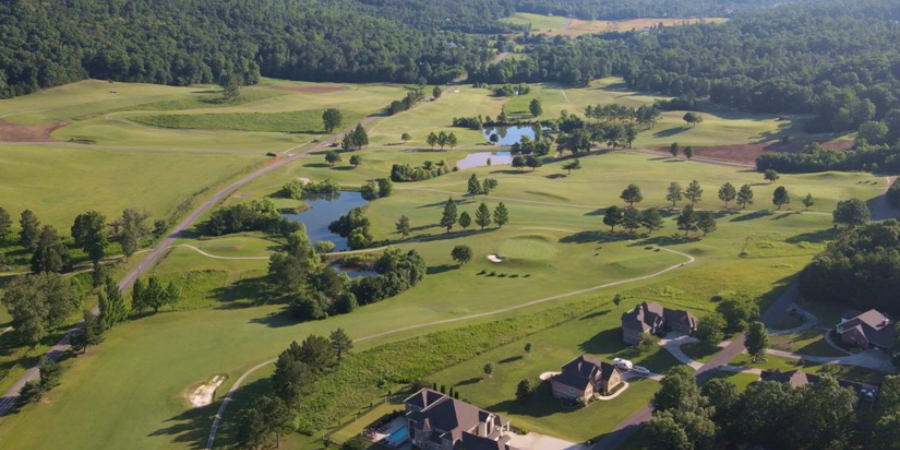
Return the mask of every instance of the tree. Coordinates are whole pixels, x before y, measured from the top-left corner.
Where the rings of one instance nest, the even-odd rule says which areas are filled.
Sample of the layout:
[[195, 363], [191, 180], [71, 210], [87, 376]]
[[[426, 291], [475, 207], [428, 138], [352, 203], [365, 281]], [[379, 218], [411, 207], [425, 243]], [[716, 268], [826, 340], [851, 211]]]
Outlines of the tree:
[[361, 197], [365, 200], [370, 201], [375, 201], [378, 197], [377, 187], [374, 181], [368, 180], [360, 189]]
[[524, 157], [520, 155], [518, 155], [512, 158], [512, 167], [519, 169], [526, 167], [526, 161]]
[[136, 210], [130, 208], [123, 211], [122, 217], [111, 224], [113, 235], [120, 244], [126, 259], [131, 257], [138, 249], [140, 241], [149, 235], [150, 231], [145, 222], [148, 217], [147, 213], [141, 213]]
[[577, 170], [581, 169], [580, 159], [574, 159], [573, 161], [567, 164], [563, 165], [562, 169], [567, 170], [568, 175], [571, 175], [572, 170]]
[[453, 248], [451, 253], [451, 257], [461, 266], [466, 264], [472, 259], [473, 255], [472, 249], [468, 246], [462, 245], [458, 245]]
[[97, 211], [92, 211], [77, 216], [71, 229], [72, 235], [75, 240], [76, 245], [82, 248], [88, 255], [93, 262], [99, 262], [105, 255], [107, 245], [109, 240], [107, 230], [106, 217]]
[[624, 212], [622, 226], [632, 234], [642, 226], [641, 221], [641, 213], [637, 210], [633, 208], [627, 208]]
[[6, 243], [12, 232], [12, 218], [10, 214], [4, 209], [0, 206], [0, 246]]
[[529, 342], [525, 344], [524, 349], [526, 355], [530, 355], [530, 354], [532, 350], [533, 346], [531, 342]]
[[780, 179], [780, 175], [777, 171], [770, 169], [768, 169], [764, 171], [764, 179], [772, 183], [779, 180]]
[[682, 201], [684, 197], [684, 191], [681, 186], [678, 182], [671, 182], [667, 190], [666, 200], [672, 202], [672, 207], [676, 206], [677, 202]]
[[655, 410], [660, 411], [675, 410], [673, 409], [695, 410], [698, 406], [700, 399], [699, 391], [691, 369], [684, 365], [677, 365], [666, 372], [664, 377], [660, 382], [661, 388], [654, 396], [651, 403]]
[[254, 449], [271, 447], [273, 435], [275, 448], [280, 447], [280, 436], [293, 431], [294, 414], [289, 406], [281, 399], [274, 396], [266, 395], [259, 398], [248, 408], [244, 411], [238, 423], [237, 439], [240, 446]]
[[694, 152], [694, 150], [692, 146], [688, 146], [684, 148], [684, 154], [687, 159], [690, 160], [692, 159]]
[[244, 81], [240, 75], [232, 73], [224, 76], [220, 79], [219, 84], [222, 89], [223, 98], [228, 102], [231, 102], [237, 99], [240, 95], [240, 91], [241, 87], [244, 83]]
[[789, 194], [785, 187], [780, 186], [775, 189], [773, 196], [773, 202], [778, 208], [776, 209], [780, 210], [783, 205], [791, 203], [791, 199]]
[[669, 151], [673, 158], [678, 156], [679, 151], [679, 147], [678, 144], [673, 142], [669, 147]]
[[747, 205], [751, 205], [755, 202], [753, 201], [754, 195], [751, 186], [748, 184], [744, 184], [740, 189], [737, 195], [737, 203], [743, 210]]
[[483, 371], [486, 378], [491, 378], [493, 373], [494, 373], [494, 367], [493, 363], [488, 363], [484, 366]]
[[50, 357], [45, 355], [46, 356], [41, 357], [39, 364], [40, 382], [42, 388], [45, 392], [59, 385], [62, 372], [62, 368], [57, 361]]
[[648, 333], [643, 333], [640, 338], [638, 343], [635, 348], [638, 352], [644, 354], [648, 353], [657, 347], [659, 342], [659, 338], [655, 335]]
[[684, 193], [685, 198], [691, 201], [691, 206], [696, 206], [694, 205], [702, 200], [703, 190], [697, 180], [695, 180], [690, 183], [688, 187]]
[[603, 222], [606, 225], [611, 227], [611, 232], [615, 232], [615, 227], [624, 223], [624, 209], [614, 205], [607, 208], [604, 215]]
[[643, 198], [640, 187], [635, 184], [629, 184], [623, 192], [621, 193], [620, 198], [624, 201], [629, 204], [629, 207], [633, 207], [635, 202], [636, 203], [642, 202]]
[[353, 347], [353, 342], [342, 328], [338, 328], [330, 333], [330, 338], [331, 344], [337, 356], [338, 361], [342, 360], [344, 354], [348, 353]]
[[469, 213], [464, 211], [460, 215], [458, 222], [461, 227], [465, 230], [470, 226], [471, 226], [472, 222], [471, 215], [470, 217]]
[[543, 111], [541, 103], [539, 99], [532, 99], [529, 105], [529, 110], [532, 116], [536, 118], [542, 115]]
[[14, 330], [23, 343], [32, 346], [37, 344], [52, 331], [65, 324], [74, 312], [80, 309], [83, 301], [83, 293], [79, 285], [74, 281], [55, 273], [40, 273], [13, 278], [4, 288], [2, 303], [12, 318]]
[[470, 196], [474, 196], [478, 195], [482, 193], [482, 184], [474, 173], [469, 177], [467, 191]]
[[688, 124], [693, 127], [702, 122], [703, 120], [702, 116], [696, 113], [692, 112], [688, 112], [683, 116], [683, 120]]
[[616, 294], [613, 298], [613, 302], [617, 309], [620, 306], [624, 299], [624, 297], [620, 294]]
[[809, 192], [801, 201], [805, 208], [807, 211], [810, 207], [814, 206], [815, 202], [813, 198]]
[[508, 210], [503, 202], [500, 202], [493, 212], [493, 219], [495, 224], [500, 228], [509, 222], [509, 214]]
[[851, 200], [839, 201], [836, 208], [833, 213], [833, 221], [835, 225], [845, 225], [849, 227], [853, 227], [866, 224], [870, 218], [870, 211], [867, 204], [858, 199], [849, 199]]
[[40, 223], [35, 214], [30, 210], [26, 209], [21, 213], [20, 222], [20, 243], [26, 250], [34, 251], [36, 245], [41, 231]]
[[691, 205], [686, 205], [679, 216], [677, 217], [676, 222], [678, 229], [684, 231], [686, 237], [690, 231], [696, 231], [698, 228], [698, 220], [697, 215]]
[[661, 413], [653, 415], [647, 425], [646, 434], [651, 448], [662, 450], [694, 450], [694, 446], [685, 429], [676, 421], [673, 413], [666, 411]]
[[144, 303], [145, 296], [143, 295], [144, 290], [144, 281], [138, 278], [134, 282], [132, 288], [132, 295], [131, 308], [139, 313], [150, 307]]
[[499, 142], [499, 135], [496, 133], [492, 133], [489, 137], [489, 141], [493, 144], [495, 144]]
[[525, 163], [527, 167], [531, 168], [533, 172], [537, 168], [542, 167], [543, 163], [541, 159], [533, 155], [527, 155], [525, 159]]
[[440, 225], [445, 228], [448, 233], [457, 222], [458, 218], [456, 205], [452, 198], [449, 198], [447, 202], [445, 203], [440, 224]]
[[439, 86], [435, 86], [432, 91], [432, 95], [434, 99], [436, 99], [440, 98], [442, 94], [442, 90]]
[[411, 135], [409, 133], [405, 132], [401, 134], [401, 140], [405, 143], [409, 141], [411, 139]]
[[521, 403], [526, 403], [533, 395], [535, 390], [530, 380], [526, 378], [521, 380], [517, 385], [516, 396], [517, 401]]
[[486, 196], [489, 194], [499, 186], [499, 182], [496, 179], [486, 178], [482, 181], [481, 193]]
[[42, 229], [34, 250], [31, 262], [31, 268], [34, 273], [47, 272], [61, 273], [69, 269], [70, 265], [70, 258], [68, 249], [61, 241], [55, 228], [49, 225], [45, 225]]
[[717, 229], [717, 225], [715, 215], [710, 211], [701, 211], [696, 214], [697, 220], [697, 228], [703, 232], [705, 237], [710, 231], [711, 233]]
[[352, 132], [352, 140], [357, 150], [361, 150], [361, 149], [369, 144], [369, 140], [368, 135], [365, 129], [360, 122]]
[[354, 168], [357, 168], [362, 162], [362, 156], [357, 154], [355, 154], [350, 157], [349, 162]]
[[481, 203], [478, 209], [476, 210], [475, 223], [481, 227], [481, 231], [492, 223], [492, 218], [491, 213], [489, 209], [485, 203]]
[[105, 280], [105, 285], [99, 296], [99, 319], [103, 330], [107, 330], [124, 321], [127, 315], [127, 310], [125, 305], [124, 298], [118, 286], [112, 278], [107, 276]]
[[751, 322], [759, 318], [759, 309], [755, 302], [750, 301], [733, 299], [726, 299], [717, 306], [716, 311], [723, 315], [727, 323], [727, 332], [736, 333], [744, 331]]
[[325, 132], [328, 134], [332, 133], [338, 128], [342, 125], [343, 119], [343, 115], [338, 109], [330, 108], [324, 111], [322, 116], [324, 125]]
[[397, 231], [404, 239], [410, 234], [411, 230], [410, 222], [408, 216], [402, 215], [398, 220], [395, 226]]
[[767, 330], [764, 324], [760, 322], [751, 323], [746, 336], [746, 344], [749, 355], [750, 354], [754, 361], [765, 360], [766, 349], [768, 348], [769, 343]]
[[385, 198], [391, 196], [393, 192], [394, 187], [393, 186], [393, 182], [388, 178], [379, 178], [377, 181], [378, 190], [378, 194], [380, 198]]
[[449, 138], [448, 134], [444, 131], [440, 131], [437, 137], [437, 143], [441, 148], [441, 150], [444, 150], [444, 148], [448, 143]]
[[98, 317], [88, 310], [84, 311], [83, 321], [81, 327], [73, 336], [71, 341], [74, 349], [85, 352], [89, 346], [98, 345], [102, 340], [102, 334], [103, 330], [102, 325]]
[[337, 163], [341, 162], [342, 158], [339, 153], [338, 153], [334, 151], [328, 151], [325, 155], [325, 159], [328, 164], [333, 167]]
[[726, 324], [724, 317], [719, 313], [713, 313], [699, 320], [696, 331], [694, 335], [709, 346], [714, 347], [724, 338], [724, 331]]
[[458, 139], [454, 132], [452, 132], [448, 134], [447, 139], [447, 144], [450, 148], [452, 151], [458, 144]]
[[426, 141], [430, 146], [432, 150], [434, 150], [434, 146], [437, 144], [438, 140], [438, 136], [433, 132], [431, 132], [427, 137]]
[[737, 189], [729, 182], [727, 182], [721, 186], [718, 192], [718, 198], [725, 203], [725, 208], [727, 209], [730, 202], [734, 200], [737, 196]]

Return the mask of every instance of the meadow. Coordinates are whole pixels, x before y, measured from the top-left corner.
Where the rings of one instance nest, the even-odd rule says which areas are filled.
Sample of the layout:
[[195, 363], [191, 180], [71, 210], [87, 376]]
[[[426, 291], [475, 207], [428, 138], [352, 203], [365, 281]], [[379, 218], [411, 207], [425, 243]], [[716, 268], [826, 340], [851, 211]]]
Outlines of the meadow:
[[[567, 175], [562, 160], [549, 159], [535, 172], [498, 166], [458, 171], [423, 182], [395, 184], [394, 194], [365, 206], [375, 239], [420, 252], [428, 264], [428, 276], [418, 287], [350, 314], [300, 324], [286, 313], [284, 305], [269, 303], [261, 277], [278, 242], [256, 232], [205, 240], [184, 234], [151, 273], [182, 286], [184, 299], [175, 307], [110, 330], [103, 344], [69, 361], [61, 384], [42, 401], [0, 421], [0, 439], [8, 449], [103, 448], [196, 448], [204, 443], [217, 405], [191, 410], [185, 398], [192, 388], [220, 373], [229, 376], [217, 398], [246, 370], [277, 355], [292, 341], [343, 327], [354, 338], [376, 336], [357, 343], [358, 351], [426, 333], [545, 311], [551, 307], [590, 302], [602, 311], [530, 336], [428, 376], [430, 380], [456, 387], [471, 402], [510, 415], [518, 426], [577, 441], [596, 438], [647, 401], [659, 385], [651, 381], [637, 381], [618, 399], [576, 411], [560, 411], [544, 400], [524, 405], [510, 404], [518, 380], [552, 370], [583, 351], [604, 358], [629, 354], [619, 342], [616, 329], [620, 312], [642, 300], [654, 300], [703, 315], [715, 309], [719, 297], [741, 297], [767, 304], [821, 248], [835, 202], [849, 198], [874, 199], [885, 187], [885, 179], [866, 173], [786, 175], [772, 185], [752, 170], [656, 156], [615, 152], [582, 157], [582, 169]], [[53, 132], [53, 137], [96, 140], [96, 145], [0, 145], [0, 198], [11, 199], [9, 211], [31, 206], [44, 221], [66, 228], [76, 213], [99, 208], [112, 217], [124, 207], [142, 207], [163, 217], [185, 198], [262, 161], [263, 152], [304, 150], [314, 136], [269, 132], [156, 129], [137, 125], [127, 117], [165, 112], [172, 115], [277, 114], [335, 106], [354, 114], [368, 114], [406, 93], [401, 86], [294, 83], [266, 80], [246, 93], [270, 89], [239, 105], [205, 104], [192, 89], [84, 82], [36, 95], [33, 107], [21, 98], [0, 102], [0, 112], [21, 111], [5, 120], [26, 125], [61, 119], [72, 123]], [[372, 145], [360, 152], [364, 163], [354, 170], [345, 163], [329, 168], [321, 152], [309, 154], [244, 186], [225, 203], [270, 197], [288, 180], [329, 178], [348, 188], [388, 175], [392, 164], [445, 160], [449, 165], [480, 145], [481, 133], [450, 128], [453, 116], [498, 115], [509, 99], [492, 97], [487, 89], [448, 87], [442, 97], [395, 116], [378, 118], [368, 126]], [[637, 207], [668, 207], [664, 192], [671, 180], [686, 185], [698, 179], [706, 193], [697, 208], [716, 210], [719, 229], [705, 237], [681, 235], [668, 211], [664, 229], [651, 235], [611, 232], [601, 222], [607, 206], [623, 204], [618, 195], [630, 182], [640, 185], [645, 198]], [[654, 97], [622, 90], [618, 80], [601, 80], [582, 90], [536, 84], [531, 95], [541, 99], [547, 119], [565, 109], [580, 114], [586, 106], [616, 101], [633, 106], [652, 102]], [[790, 121], [724, 116], [718, 121], [708, 117], [700, 126], [676, 133], [679, 142], [745, 143], [767, 138]], [[448, 197], [470, 214], [482, 201], [492, 208], [502, 201], [510, 209], [511, 222], [499, 229], [446, 231], [437, 224]], [[757, 202], [743, 211], [725, 209], [714, 193], [724, 183], [753, 185]], [[460, 137], [460, 148], [444, 152], [420, 151], [428, 132], [454, 130]], [[225, 415], [234, 418], [242, 404], [264, 389], [268, 367], [254, 375]], [[500, 187], [487, 196], [465, 196], [468, 177], [497, 178]], [[675, 363], [659, 351], [634, 358], [658, 371]], [[795, 202], [778, 212], [770, 201], [776, 186], [786, 186]], [[454, 245], [471, 245], [475, 258], [460, 268], [449, 256]], [[652, 146], [674, 136], [652, 137], [654, 133], [681, 126], [664, 118], [656, 128], [641, 135]], [[401, 215], [409, 216], [414, 232], [406, 240], [396, 233], [394, 224]], [[489, 380], [474, 380], [487, 360], [496, 363], [499, 372]], [[810, 192], [816, 204], [804, 212], [798, 200]], [[114, 150], [115, 146], [182, 151], [142, 152]], [[615, 293], [626, 297], [619, 309], [608, 305]], [[525, 341], [534, 343], [533, 355], [520, 358]], [[499, 265], [486, 259], [491, 252], [507, 258]], [[291, 441], [312, 448], [310, 439], [293, 436]], [[413, 135], [408, 145], [399, 141], [403, 131]], [[194, 246], [220, 259], [203, 255], [185, 246]], [[118, 90], [115, 99], [104, 99], [112, 88]], [[46, 433], [46, 423], [54, 423], [54, 433]], [[86, 415], [85, 405], [99, 405]]]
[[510, 23], [520, 25], [531, 25], [531, 32], [535, 34], [545, 34], [551, 36], [568, 36], [575, 37], [586, 34], [592, 34], [614, 32], [642, 31], [646, 28], [654, 28], [660, 25], [667, 27], [701, 23], [720, 23], [728, 20], [724, 18], [645, 18], [615, 21], [597, 20], [588, 21], [579, 19], [520, 12], [501, 20]]

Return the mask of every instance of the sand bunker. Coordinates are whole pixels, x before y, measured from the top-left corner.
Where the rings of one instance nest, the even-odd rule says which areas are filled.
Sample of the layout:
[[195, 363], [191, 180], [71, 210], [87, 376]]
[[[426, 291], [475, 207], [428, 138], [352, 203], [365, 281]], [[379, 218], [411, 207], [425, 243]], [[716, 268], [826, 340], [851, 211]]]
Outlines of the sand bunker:
[[275, 89], [294, 92], [298, 92], [316, 94], [329, 93], [342, 91], [348, 88], [341, 86], [317, 86], [313, 85], [311, 86], [276, 86]]
[[22, 125], [14, 124], [0, 119], [0, 141], [5, 142], [53, 142], [58, 141], [51, 137], [51, 133], [65, 125], [67, 122], [55, 122], [39, 125]]
[[550, 379], [554, 376], [559, 374], [559, 372], [545, 372], [540, 375], [540, 380], [545, 381], [549, 380]]
[[209, 383], [202, 384], [195, 389], [189, 397], [189, 401], [193, 407], [202, 407], [211, 404], [215, 396], [216, 390], [223, 384], [226, 379], [225, 375], [216, 375]]
[[308, 178], [302, 177], [298, 177], [297, 180], [304, 184], [304, 185], [310, 183], [311, 180]]
[[486, 256], [488, 260], [494, 263], [501, 263], [505, 260], [499, 256], [495, 254], [490, 254]]

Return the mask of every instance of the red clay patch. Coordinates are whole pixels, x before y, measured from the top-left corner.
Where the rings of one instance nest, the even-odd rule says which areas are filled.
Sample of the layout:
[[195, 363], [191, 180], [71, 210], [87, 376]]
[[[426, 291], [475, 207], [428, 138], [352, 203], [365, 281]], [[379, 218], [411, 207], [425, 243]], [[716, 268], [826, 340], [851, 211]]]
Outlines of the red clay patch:
[[276, 86], [275, 89], [287, 91], [307, 93], [316, 94], [337, 92], [342, 91], [348, 89], [342, 86]]
[[66, 122], [56, 122], [40, 125], [20, 125], [0, 120], [0, 142], [53, 142], [58, 141], [50, 136], [52, 132], [66, 125]]
[[[694, 156], [744, 164], [755, 164], [757, 157], [764, 153], [799, 152], [806, 146], [815, 143], [812, 141], [799, 141], [786, 144], [774, 143], [741, 144], [714, 146], [694, 147]], [[849, 140], [822, 142], [818, 143], [827, 150], [849, 150], [853, 145], [853, 141]], [[669, 155], [669, 150], [668, 146], [648, 149], [654, 152]]]

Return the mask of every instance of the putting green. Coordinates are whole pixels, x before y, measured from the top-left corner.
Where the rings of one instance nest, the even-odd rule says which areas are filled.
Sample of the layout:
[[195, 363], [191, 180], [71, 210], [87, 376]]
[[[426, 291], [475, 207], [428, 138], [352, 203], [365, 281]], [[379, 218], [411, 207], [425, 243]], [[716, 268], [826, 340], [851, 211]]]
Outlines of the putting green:
[[551, 244], [549, 238], [539, 235], [525, 235], [511, 238], [504, 241], [500, 244], [496, 253], [502, 258], [506, 260], [546, 260], [553, 259], [557, 253], [557, 248]]

